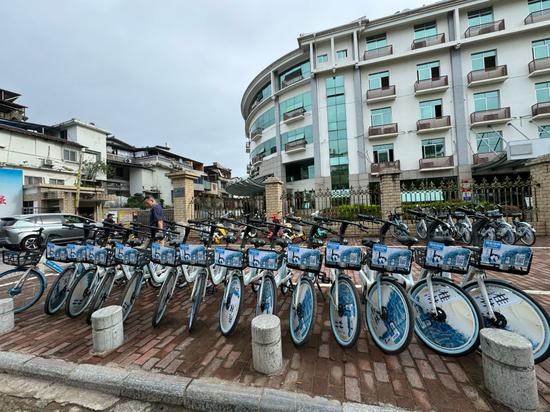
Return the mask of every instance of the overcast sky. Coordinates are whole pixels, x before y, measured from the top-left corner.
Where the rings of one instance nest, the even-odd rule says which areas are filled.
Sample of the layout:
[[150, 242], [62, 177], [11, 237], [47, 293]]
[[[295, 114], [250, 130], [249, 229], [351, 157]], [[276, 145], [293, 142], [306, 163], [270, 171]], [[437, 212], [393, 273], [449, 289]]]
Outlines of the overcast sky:
[[152, 145], [168, 142], [174, 152], [207, 163], [218, 161], [231, 168], [235, 176], [244, 175], [246, 167], [244, 124], [240, 111], [242, 93], [255, 75], [275, 59], [297, 47], [296, 39], [299, 34], [322, 30], [365, 16], [370, 19], [391, 14], [406, 7], [413, 8], [430, 1], [404, 0], [337, 0], [268, 1], [252, 0], [153, 1], [137, 0], [54, 0], [14, 1], [0, 0], [3, 38], [0, 57], [0, 87], [21, 93], [20, 102], [29, 107], [27, 114], [31, 122], [53, 124], [75, 117], [87, 122], [92, 122], [134, 145]]

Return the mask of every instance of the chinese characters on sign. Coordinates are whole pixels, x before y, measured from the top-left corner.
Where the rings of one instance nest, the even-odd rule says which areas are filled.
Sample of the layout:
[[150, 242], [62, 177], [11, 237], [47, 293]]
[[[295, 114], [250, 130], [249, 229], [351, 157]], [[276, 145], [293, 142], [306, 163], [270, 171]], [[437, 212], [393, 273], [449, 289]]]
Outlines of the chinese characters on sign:
[[0, 205], [7, 205], [7, 200], [6, 196], [0, 194]]

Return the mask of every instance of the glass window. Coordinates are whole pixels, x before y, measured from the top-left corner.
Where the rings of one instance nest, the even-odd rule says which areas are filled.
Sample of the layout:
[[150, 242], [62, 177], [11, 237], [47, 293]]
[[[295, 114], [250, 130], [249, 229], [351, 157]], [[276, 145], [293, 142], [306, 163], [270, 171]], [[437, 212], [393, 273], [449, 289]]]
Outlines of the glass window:
[[540, 126], [539, 129], [539, 138], [550, 138], [550, 125], [546, 125], [544, 126]]
[[442, 116], [442, 99], [437, 99], [433, 100], [420, 102], [420, 119], [427, 119], [438, 118]]
[[64, 218], [64, 222], [70, 224], [75, 224], [82, 223], [86, 222], [86, 219], [83, 218], [78, 216], [72, 215], [64, 215], [63, 218]]
[[533, 58], [536, 59], [550, 58], [550, 38], [548, 39], [533, 41], [532, 44]]
[[433, 139], [422, 140], [422, 153], [423, 159], [442, 157], [445, 156], [445, 138], [437, 138]]
[[532, 13], [550, 9], [550, 0], [529, 0], [528, 5], [528, 9], [530, 13]]
[[502, 136], [502, 131], [492, 131], [490, 132], [479, 133], [476, 135], [477, 145], [477, 153], [488, 153], [499, 152], [503, 151]]
[[296, 140], [305, 139], [308, 144], [313, 142], [312, 126], [311, 125], [301, 128], [295, 129], [289, 132], [281, 134], [281, 137], [283, 146], [288, 143]]
[[280, 84], [280, 88], [283, 88], [289, 85], [306, 78], [310, 77], [310, 64], [309, 60], [292, 68], [287, 70], [280, 74], [279, 78]]
[[61, 215], [42, 215], [42, 223], [46, 225], [49, 224], [60, 224], [63, 222], [62, 217]]
[[64, 149], [64, 160], [67, 161], [72, 162], [76, 162], [77, 160], [77, 152], [74, 150]]
[[535, 84], [537, 102], [539, 103], [543, 103], [550, 102], [550, 82], [541, 82], [543, 83], [539, 83]]
[[385, 162], [394, 161], [394, 151], [393, 144], [384, 144], [382, 145], [373, 145], [373, 151], [374, 163], [380, 163]]
[[342, 76], [335, 76], [337, 77], [333, 77], [326, 79], [326, 85], [327, 97], [338, 95], [343, 95], [344, 93], [344, 77]]
[[58, 179], [50, 178], [49, 180], [49, 184], [54, 185], [64, 185], [64, 180], [62, 179]]
[[387, 107], [383, 108], [371, 110], [371, 122], [372, 126], [379, 126], [388, 124], [392, 123], [392, 118], [391, 107]]
[[419, 81], [426, 80], [434, 78], [435, 79], [440, 77], [440, 61], [434, 61], [429, 63], [417, 64], [417, 76]]
[[27, 185], [38, 185], [43, 183], [44, 182], [44, 178], [39, 176], [25, 176], [24, 179], [24, 184]]
[[338, 60], [346, 59], [348, 57], [348, 53], [347, 49], [342, 49], [344, 50], [339, 50], [336, 52], [336, 56]]
[[431, 37], [437, 35], [437, 31], [436, 22], [434, 21], [435, 22], [431, 22], [415, 26], [414, 31], [414, 37], [416, 40]]
[[280, 119], [282, 120], [285, 113], [286, 113], [299, 108], [305, 108], [306, 112], [310, 112], [312, 104], [311, 99], [311, 92], [308, 92], [295, 96], [289, 99], [285, 100], [280, 103]]
[[345, 189], [349, 187], [349, 180], [347, 134], [347, 128], [346, 105], [344, 91], [344, 76], [340, 75], [326, 79], [327, 108], [328, 126], [329, 154], [329, 160], [331, 168], [331, 183], [332, 189]]
[[254, 157], [259, 154], [269, 155], [277, 152], [276, 147], [276, 138], [274, 137], [256, 146], [251, 152], [251, 158]]
[[369, 51], [378, 49], [387, 46], [387, 41], [386, 34], [382, 34], [382, 35], [373, 36], [366, 39], [367, 45], [367, 50]]
[[320, 64], [328, 62], [328, 54], [322, 54], [317, 56], [317, 62]]
[[270, 109], [260, 115], [252, 124], [250, 128], [250, 133], [258, 128], [265, 129], [269, 127], [274, 124], [275, 124], [275, 110], [274, 108], [270, 108]]
[[469, 27], [477, 26], [493, 22], [493, 13], [491, 7], [486, 9], [479, 10], [473, 11], [468, 13], [468, 19]]
[[479, 70], [483, 70], [496, 67], [496, 50], [491, 50], [472, 54], [471, 56], [472, 62], [472, 70], [475, 71]]
[[262, 101], [266, 98], [270, 96], [271, 96], [272, 92], [271, 83], [269, 83], [261, 89], [257, 94], [254, 99], [252, 103], [252, 105], [256, 104]]
[[383, 71], [385, 72], [380, 72], [371, 74], [368, 76], [369, 88], [370, 89], [377, 89], [389, 87], [389, 71]]
[[500, 102], [499, 91], [492, 91], [479, 93], [474, 94], [474, 103], [475, 111], [481, 111], [499, 109], [500, 107]]
[[314, 159], [307, 159], [299, 162], [289, 163], [285, 165], [286, 182], [291, 182], [313, 178], [315, 177], [314, 166]]

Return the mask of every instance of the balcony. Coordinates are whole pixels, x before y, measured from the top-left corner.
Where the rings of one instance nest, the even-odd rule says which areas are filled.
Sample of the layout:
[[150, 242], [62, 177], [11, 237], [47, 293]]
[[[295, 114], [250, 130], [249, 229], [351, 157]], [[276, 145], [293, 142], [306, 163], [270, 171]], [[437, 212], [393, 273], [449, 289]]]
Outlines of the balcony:
[[508, 77], [507, 69], [507, 65], [502, 65], [500, 66], [472, 71], [467, 75], [468, 87], [472, 87], [501, 82], [505, 81]]
[[550, 19], [550, 9], [545, 9], [547, 10], [542, 10], [534, 12], [530, 14], [524, 19], [524, 23], [527, 25], [528, 24], [536, 23]]
[[430, 46], [443, 43], [445, 42], [445, 35], [446, 34], [442, 33], [436, 35], [414, 40], [411, 47], [413, 51], [414, 50]]
[[503, 108], [474, 112], [470, 114], [470, 122], [472, 126], [477, 126], [493, 124], [504, 123], [508, 122], [511, 118], [511, 114], [510, 107], [505, 107]]
[[367, 103], [373, 103], [390, 100], [394, 100], [396, 97], [395, 85], [390, 85], [390, 86], [374, 89], [367, 90], [366, 97]]
[[532, 106], [532, 112], [533, 120], [536, 120], [550, 117], [550, 102], [542, 102], [536, 104]]
[[246, 144], [245, 149], [246, 153], [250, 153], [251, 149], [251, 145], [250, 141], [247, 141]]
[[480, 165], [491, 162], [492, 161], [496, 159], [505, 153], [506, 152], [488, 152], [486, 153], [477, 153], [473, 155], [473, 164], [476, 165]]
[[301, 152], [306, 150], [306, 147], [307, 143], [305, 138], [301, 138], [301, 139], [296, 140], [286, 143], [284, 147], [284, 151], [288, 154], [289, 153]]
[[393, 47], [392, 45], [388, 45], [383, 47], [372, 50], [367, 50], [365, 51], [363, 56], [363, 60], [369, 60], [393, 54]]
[[260, 139], [262, 136], [263, 128], [259, 127], [258, 127], [252, 131], [250, 137], [250, 138], [252, 141], [256, 141]]
[[529, 77], [533, 77], [548, 74], [550, 73], [550, 56], [545, 58], [537, 59], [531, 61], [528, 66], [529, 68]]
[[290, 124], [298, 121], [304, 119], [306, 111], [303, 107], [301, 107], [284, 113], [283, 116], [283, 122], [286, 124]]
[[132, 157], [128, 156], [123, 156], [115, 154], [109, 153], [107, 153], [107, 160], [121, 163], [131, 163], [133, 159]]
[[368, 136], [372, 139], [377, 138], [381, 138], [394, 137], [398, 135], [398, 123], [392, 123], [384, 125], [376, 126], [370, 126], [368, 130]]
[[433, 158], [425, 159], [419, 159], [419, 168], [421, 172], [426, 171], [445, 170], [454, 168], [454, 161], [453, 156], [446, 156], [442, 157]]
[[371, 166], [371, 174], [372, 174], [376, 175], [385, 170], [400, 170], [400, 161], [398, 160], [396, 161], [391, 161], [376, 163], [372, 163]]
[[415, 95], [420, 95], [439, 92], [443, 91], [449, 88], [448, 79], [448, 75], [436, 77], [429, 79], [421, 80], [417, 80], [414, 85]]
[[447, 130], [451, 128], [451, 119], [449, 115], [434, 118], [422, 119], [417, 121], [417, 134], [422, 134], [426, 133], [437, 132]]
[[285, 79], [281, 81], [281, 88], [283, 88], [287, 87], [304, 79], [303, 75], [302, 75], [301, 71], [297, 71], [285, 77]]
[[260, 153], [251, 158], [251, 163], [252, 167], [253, 167], [260, 164], [263, 160], [265, 156], [265, 153]]
[[483, 24], [470, 27], [467, 29], [464, 35], [467, 38], [476, 36], [490, 33], [500, 31], [505, 29], [505, 24], [504, 20], [500, 20], [492, 22]]

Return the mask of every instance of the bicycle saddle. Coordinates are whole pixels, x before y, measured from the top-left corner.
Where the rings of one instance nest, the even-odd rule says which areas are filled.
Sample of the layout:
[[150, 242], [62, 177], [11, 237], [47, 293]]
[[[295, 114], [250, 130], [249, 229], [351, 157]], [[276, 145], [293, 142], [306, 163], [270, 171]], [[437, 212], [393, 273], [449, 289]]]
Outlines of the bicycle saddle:
[[461, 218], [465, 217], [465, 213], [460, 211], [455, 211], [453, 214], [454, 217], [457, 218]]
[[276, 238], [275, 245], [277, 246], [281, 246], [279, 247], [286, 248], [291, 242], [289, 240], [283, 239], [278, 238], [277, 240]]
[[455, 242], [454, 238], [450, 236], [447, 236], [442, 235], [438, 236], [433, 236], [430, 240], [435, 242], [442, 243], [445, 245], [449, 246], [454, 244]]
[[418, 243], [420, 241], [416, 238], [411, 236], [405, 236], [399, 236], [396, 238], [398, 242], [405, 246], [409, 247], [414, 245]]
[[368, 248], [372, 248], [374, 244], [380, 243], [378, 238], [362, 238], [362, 245], [368, 247]]
[[261, 239], [253, 239], [251, 243], [256, 247], [254, 248], [259, 248], [263, 246], [265, 246], [266, 243], [265, 240]]

